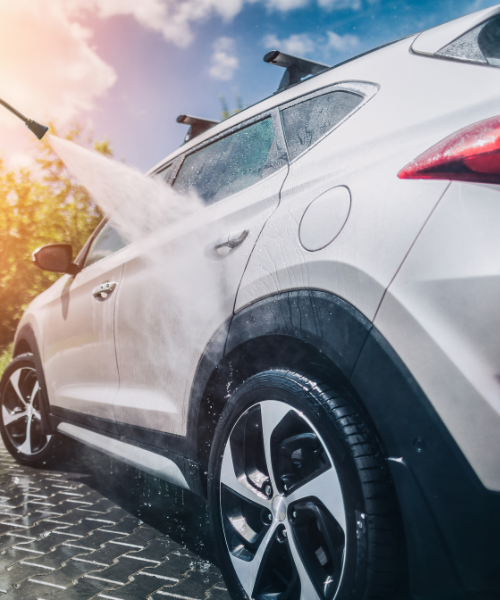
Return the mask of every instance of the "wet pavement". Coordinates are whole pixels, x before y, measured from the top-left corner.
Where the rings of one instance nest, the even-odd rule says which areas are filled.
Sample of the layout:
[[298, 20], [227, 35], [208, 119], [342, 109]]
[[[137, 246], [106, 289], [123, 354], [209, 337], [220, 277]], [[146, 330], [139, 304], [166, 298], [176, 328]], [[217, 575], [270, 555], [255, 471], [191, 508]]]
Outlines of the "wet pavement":
[[64, 461], [45, 470], [18, 465], [0, 442], [0, 598], [20, 600], [83, 600], [98, 599], [121, 600], [172, 600], [230, 600], [219, 570], [214, 566], [206, 512], [204, 502], [193, 495], [77, 444], [71, 446]]

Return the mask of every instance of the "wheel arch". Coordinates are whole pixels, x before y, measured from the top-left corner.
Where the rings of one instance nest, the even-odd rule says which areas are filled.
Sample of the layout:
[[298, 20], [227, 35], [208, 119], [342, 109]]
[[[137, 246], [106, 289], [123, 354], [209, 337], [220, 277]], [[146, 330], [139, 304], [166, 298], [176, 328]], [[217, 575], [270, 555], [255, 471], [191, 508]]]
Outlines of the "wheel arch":
[[[220, 414], [231, 392], [246, 379], [257, 372], [274, 368], [288, 368], [341, 387], [353, 395], [374, 426], [386, 451], [402, 514], [408, 555], [410, 592], [421, 597], [458, 597], [477, 579], [472, 570], [468, 578], [459, 574], [460, 564], [468, 558], [459, 555], [466, 539], [474, 546], [479, 541], [476, 527], [461, 527], [464, 517], [462, 508], [450, 508], [454, 496], [467, 495], [472, 525], [473, 515], [486, 502], [491, 504], [490, 518], [498, 503], [483, 487], [417, 382], [389, 344], [364, 315], [343, 299], [319, 290], [297, 290], [271, 296], [246, 307], [221, 328], [199, 366], [191, 397], [188, 433], [192, 446], [192, 457], [200, 467], [200, 487], [203, 495], [212, 436]], [[419, 453], [414, 443], [422, 436], [429, 449]]]
[[230, 394], [248, 378], [262, 371], [273, 369], [287, 369], [299, 371], [312, 377], [316, 375], [329, 382], [333, 379], [339, 385], [346, 385], [347, 381], [333, 363], [315, 347], [296, 338], [277, 335], [265, 335], [247, 340], [224, 356], [210, 377], [199, 405], [196, 425], [197, 453], [196, 459], [201, 468], [203, 492], [206, 493], [206, 479], [204, 475], [207, 471], [212, 439], [220, 416]]
[[13, 358], [25, 353], [30, 353], [32, 352], [31, 347], [29, 343], [26, 339], [21, 339], [19, 340], [18, 340], [14, 348], [13, 354]]
[[[42, 393], [42, 410], [44, 413], [44, 423], [50, 424], [50, 407], [41, 356], [34, 331], [30, 324], [26, 324], [17, 332], [14, 345], [13, 354], [13, 358], [25, 353], [32, 353], [34, 358], [38, 378]], [[45, 433], [57, 433], [54, 431], [50, 430]]]
[[347, 302], [327, 292], [308, 290], [300, 290], [270, 296], [249, 306], [241, 311], [222, 327], [209, 345], [199, 365], [192, 389], [190, 407], [191, 440], [196, 440], [193, 454], [201, 469], [201, 482], [204, 494], [206, 490], [205, 472], [207, 468], [211, 442], [219, 417], [229, 396], [244, 380], [262, 370], [282, 368], [301, 371], [310, 376], [317, 375], [329, 381], [334, 380], [338, 385], [346, 386], [357, 358], [371, 327], [371, 323]]

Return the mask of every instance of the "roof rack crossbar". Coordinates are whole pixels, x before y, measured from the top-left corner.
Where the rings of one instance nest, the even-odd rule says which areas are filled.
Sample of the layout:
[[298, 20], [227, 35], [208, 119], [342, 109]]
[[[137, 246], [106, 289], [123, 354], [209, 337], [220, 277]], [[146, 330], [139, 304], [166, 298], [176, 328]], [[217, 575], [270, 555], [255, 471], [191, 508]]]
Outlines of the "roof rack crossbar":
[[176, 121], [190, 126], [185, 138], [184, 143], [206, 131], [218, 123], [218, 121], [211, 120], [182, 114], [177, 117]]
[[286, 69], [285, 73], [278, 88], [278, 92], [299, 83], [306, 77], [310, 75], [315, 75], [329, 69], [330, 65], [316, 62], [292, 55], [287, 54], [277, 50], [272, 50], [265, 55], [263, 60], [267, 63], [282, 67]]

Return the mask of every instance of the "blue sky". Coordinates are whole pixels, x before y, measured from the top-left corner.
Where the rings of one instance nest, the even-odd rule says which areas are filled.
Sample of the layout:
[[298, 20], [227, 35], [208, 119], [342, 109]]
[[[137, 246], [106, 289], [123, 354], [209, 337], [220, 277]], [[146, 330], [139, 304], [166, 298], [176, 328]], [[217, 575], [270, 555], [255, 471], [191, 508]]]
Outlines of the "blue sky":
[[[247, 106], [271, 94], [277, 88], [282, 71], [261, 61], [265, 52], [274, 47], [333, 64], [377, 46], [494, 4], [484, 0], [405, 1], [391, 0], [138, 0], [36, 0], [49, 3], [43, 15], [32, 15], [37, 26], [25, 46], [27, 64], [43, 72], [30, 95], [28, 83], [19, 90], [8, 63], [2, 64], [0, 44], [0, 78], [8, 82], [1, 97], [15, 101], [35, 119], [51, 118], [62, 126], [75, 118], [90, 125], [98, 139], [108, 135], [117, 157], [145, 171], [179, 145], [186, 131], [185, 127], [174, 122], [178, 114], [185, 113], [215, 119], [220, 118], [221, 106], [219, 96], [224, 96], [230, 108], [235, 108], [238, 94]], [[10, 151], [23, 156], [26, 134], [17, 133], [20, 126], [2, 115], [6, 135], [0, 149], [7, 158]], [[40, 57], [41, 48], [48, 48], [45, 30], [49, 31], [51, 43], [61, 34], [61, 44], [69, 50]], [[7, 28], [9, 18], [17, 18], [8, 0], [0, 0], [0, 19]], [[27, 11], [34, 12], [32, 0], [15, 0], [25, 23]], [[17, 69], [17, 78], [32, 79], [25, 68]], [[62, 64], [62, 55], [67, 55], [67, 65]]]

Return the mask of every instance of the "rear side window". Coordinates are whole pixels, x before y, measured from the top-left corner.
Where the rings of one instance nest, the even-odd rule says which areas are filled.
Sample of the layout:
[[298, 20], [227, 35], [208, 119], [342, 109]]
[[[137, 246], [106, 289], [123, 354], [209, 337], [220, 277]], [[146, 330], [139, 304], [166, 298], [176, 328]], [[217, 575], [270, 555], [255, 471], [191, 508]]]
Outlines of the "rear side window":
[[500, 67], [500, 15], [478, 26], [452, 42], [437, 52], [436, 55], [463, 61], [484, 64], [488, 64], [496, 67]]
[[273, 127], [272, 119], [269, 117], [223, 138], [187, 156], [184, 161], [173, 185], [180, 192], [195, 191], [209, 205], [250, 186], [271, 174], [285, 164], [286, 159], [279, 153]]
[[109, 256], [126, 246], [128, 242], [122, 238], [118, 232], [112, 227], [109, 221], [108, 221], [96, 236], [91, 245], [85, 261], [84, 268], [100, 260]]
[[281, 111], [284, 130], [290, 159], [291, 161], [333, 128], [363, 101], [363, 97], [354, 93], [339, 90], [311, 98]]

